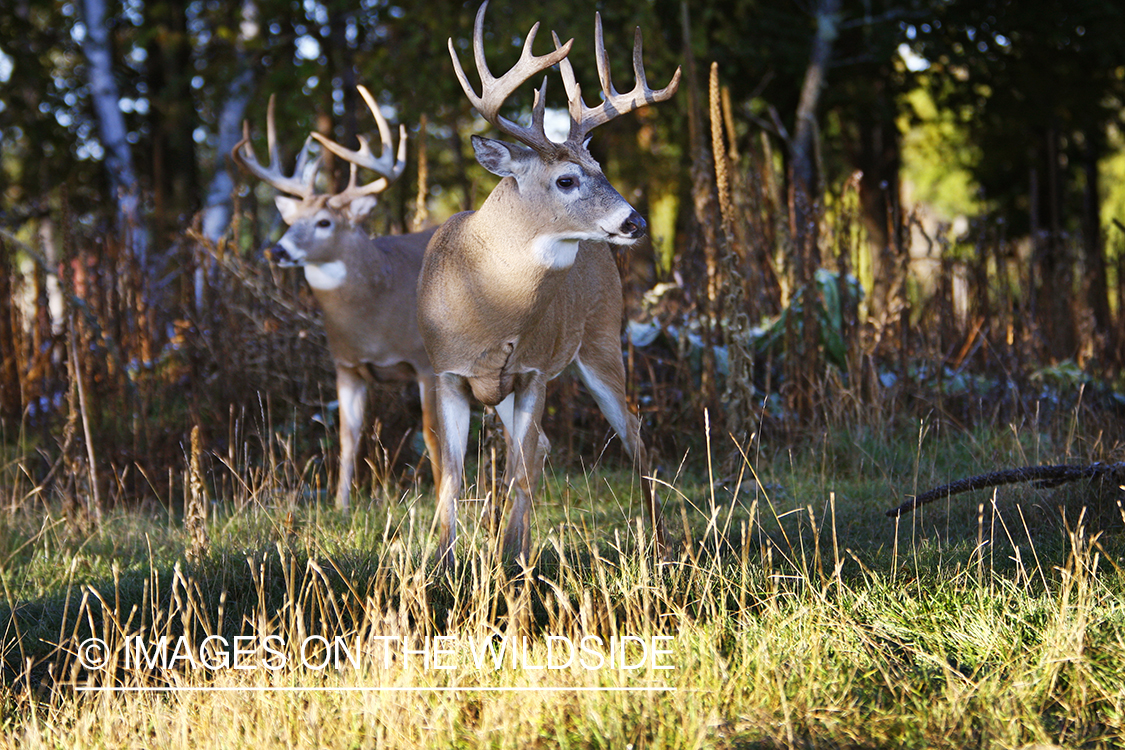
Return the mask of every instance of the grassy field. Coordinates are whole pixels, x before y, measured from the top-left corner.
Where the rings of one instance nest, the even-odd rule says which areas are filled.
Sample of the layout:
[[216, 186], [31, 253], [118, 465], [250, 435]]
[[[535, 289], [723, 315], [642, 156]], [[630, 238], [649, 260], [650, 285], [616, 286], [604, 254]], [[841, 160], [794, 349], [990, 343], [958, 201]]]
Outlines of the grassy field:
[[330, 510], [320, 482], [294, 465], [242, 466], [211, 456], [205, 463], [210, 517], [194, 534], [167, 497], [152, 507], [113, 511], [94, 525], [30, 484], [15, 458], [2, 467], [8, 510], [0, 516], [5, 672], [0, 700], [4, 746], [149, 748], [382, 747], [766, 748], [779, 747], [1118, 747], [1125, 744], [1125, 596], [1122, 494], [1115, 481], [1045, 490], [1019, 486], [955, 497], [893, 522], [883, 514], [905, 495], [995, 467], [1106, 457], [1107, 448], [1076, 425], [1049, 432], [1019, 426], [974, 433], [933, 429], [924, 423], [825, 431], [799, 449], [755, 444], [741, 461], [728, 462], [726, 444], [690, 453], [663, 477], [666, 520], [678, 545], [674, 562], [656, 566], [645, 553], [640, 502], [628, 472], [611, 464], [580, 471], [551, 470], [532, 524], [534, 560], [525, 570], [497, 565], [475, 519], [480, 503], [464, 503], [456, 569], [443, 575], [433, 568], [433, 496], [426, 487], [342, 515]]

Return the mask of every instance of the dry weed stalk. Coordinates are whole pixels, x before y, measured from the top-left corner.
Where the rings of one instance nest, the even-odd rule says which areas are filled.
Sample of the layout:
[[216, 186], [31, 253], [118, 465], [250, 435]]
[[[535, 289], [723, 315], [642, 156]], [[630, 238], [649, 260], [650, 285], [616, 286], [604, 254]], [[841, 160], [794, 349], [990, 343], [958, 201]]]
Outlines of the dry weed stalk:
[[[728, 367], [723, 398], [726, 431], [738, 445], [744, 444], [747, 436], [753, 433], [757, 418], [754, 407], [753, 356], [749, 343], [750, 322], [746, 310], [743, 276], [740, 271], [743, 245], [737, 226], [731, 192], [731, 158], [728, 154], [723, 135], [724, 120], [723, 116], [717, 63], [713, 62], [710, 71], [709, 88], [711, 141], [715, 167], [716, 181], [722, 220], [722, 236], [721, 273], [726, 280], [722, 305], [725, 315], [722, 326], [723, 342], [728, 352]], [[733, 467], [741, 457], [736, 449], [729, 454], [727, 462]], [[734, 137], [727, 119], [728, 136], [733, 147]]]
[[423, 230], [428, 220], [427, 198], [428, 194], [428, 168], [427, 131], [428, 119], [426, 114], [422, 113], [419, 120], [418, 135], [416, 140], [418, 153], [417, 158], [417, 191], [414, 214], [411, 225], [411, 231], [418, 232]]
[[189, 561], [198, 562], [208, 547], [207, 528], [208, 502], [204, 482], [202, 464], [202, 437], [199, 425], [194, 425], [191, 432], [187, 488], [188, 493], [184, 516], [184, 524], [189, 540], [187, 554]]

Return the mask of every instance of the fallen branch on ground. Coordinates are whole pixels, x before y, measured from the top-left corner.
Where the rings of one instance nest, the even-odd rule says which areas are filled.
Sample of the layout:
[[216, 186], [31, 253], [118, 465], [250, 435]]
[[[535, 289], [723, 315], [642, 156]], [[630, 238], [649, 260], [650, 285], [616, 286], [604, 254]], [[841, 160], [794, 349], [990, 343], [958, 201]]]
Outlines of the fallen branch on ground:
[[887, 517], [896, 518], [932, 501], [975, 490], [1022, 482], [1033, 482], [1037, 488], [1048, 488], [1079, 480], [1100, 478], [1108, 474], [1125, 473], [1125, 463], [1099, 463], [1084, 465], [1062, 465], [1028, 466], [988, 473], [958, 480], [912, 497], [901, 505], [886, 512]]

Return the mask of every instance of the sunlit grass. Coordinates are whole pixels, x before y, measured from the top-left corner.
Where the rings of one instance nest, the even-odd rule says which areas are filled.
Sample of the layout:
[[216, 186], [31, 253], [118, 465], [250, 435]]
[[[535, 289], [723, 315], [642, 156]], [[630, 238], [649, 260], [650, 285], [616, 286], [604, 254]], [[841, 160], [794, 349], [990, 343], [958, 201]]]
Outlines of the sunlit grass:
[[[195, 551], [178, 515], [164, 511], [112, 510], [97, 529], [67, 516], [49, 498], [6, 513], [0, 526], [5, 664], [2, 744], [23, 747], [654, 747], [1018, 747], [1036, 742], [1111, 748], [1125, 740], [1125, 588], [1122, 576], [1122, 519], [1116, 487], [1081, 486], [1052, 491], [1015, 487], [951, 499], [894, 522], [882, 514], [909, 493], [987, 468], [1024, 462], [1034, 441], [1016, 431], [935, 437], [924, 424], [891, 430], [829, 432], [800, 450], [771, 451], [760, 444], [734, 464], [699, 456], [662, 479], [666, 521], [679, 543], [675, 561], [660, 566], [645, 553], [647, 529], [631, 473], [613, 464], [576, 472], [550, 471], [534, 514], [530, 566], [501, 566], [477, 519], [481, 504], [464, 503], [456, 569], [443, 573], [434, 566], [433, 498], [425, 488], [342, 515], [326, 506], [304, 468], [218, 466], [211, 483], [239, 494], [212, 497], [205, 547]], [[635, 668], [575, 661], [556, 670], [547, 651], [587, 639], [640, 639], [668, 650]], [[138, 665], [129, 638], [153, 645], [161, 636], [196, 649], [206, 638], [250, 637], [242, 664], [180, 660]], [[76, 650], [95, 636], [112, 656], [106, 669], [83, 669]], [[321, 666], [322, 646], [352, 643], [356, 660]], [[488, 638], [512, 645], [499, 669], [481, 648]], [[262, 640], [272, 637], [286, 664], [268, 670]], [[88, 688], [124, 688], [148, 692], [88, 692]], [[219, 470], [240, 474], [218, 482]]]

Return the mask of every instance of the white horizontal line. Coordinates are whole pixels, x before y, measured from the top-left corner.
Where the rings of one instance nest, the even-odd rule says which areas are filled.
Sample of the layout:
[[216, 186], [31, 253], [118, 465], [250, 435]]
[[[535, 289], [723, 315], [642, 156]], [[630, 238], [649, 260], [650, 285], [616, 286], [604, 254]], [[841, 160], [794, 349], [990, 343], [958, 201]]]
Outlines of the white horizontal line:
[[112, 693], [177, 692], [372, 692], [675, 692], [678, 688], [661, 686], [651, 687], [561, 687], [557, 686], [535, 687], [403, 687], [399, 686], [375, 687], [316, 687], [282, 686], [273, 687], [253, 686], [240, 687], [232, 686], [191, 686], [169, 687], [115, 686], [75, 686], [78, 692]]

